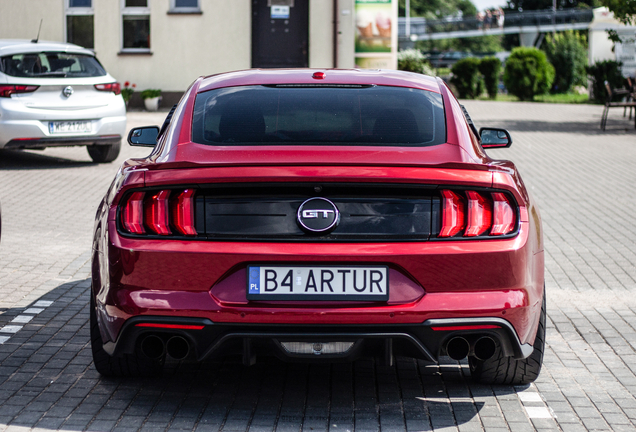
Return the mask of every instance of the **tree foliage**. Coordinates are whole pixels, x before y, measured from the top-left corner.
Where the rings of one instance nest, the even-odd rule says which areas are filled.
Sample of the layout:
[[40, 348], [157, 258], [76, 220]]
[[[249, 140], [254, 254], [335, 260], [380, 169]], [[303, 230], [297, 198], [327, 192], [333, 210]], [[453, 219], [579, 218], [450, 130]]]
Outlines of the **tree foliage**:
[[[602, 5], [608, 7], [609, 10], [614, 13], [615, 18], [625, 25], [636, 25], [636, 0], [599, 0]], [[608, 30], [609, 38], [614, 42], [622, 42], [616, 30]]]
[[535, 95], [545, 94], [550, 90], [555, 74], [554, 68], [548, 61], [544, 52], [535, 48], [519, 47], [513, 50], [506, 63], [504, 74], [504, 83], [509, 92], [523, 101], [527, 100], [532, 101]]
[[606, 80], [611, 88], [622, 88], [624, 79], [621, 73], [621, 69], [622, 63], [610, 60], [606, 60], [604, 61], [599, 61], [586, 68], [592, 82], [592, 89], [593, 99], [597, 102], [601, 103], [605, 102], [608, 96], [605, 84]]
[[398, 52], [398, 69], [401, 70], [434, 76], [435, 72], [431, 67], [423, 54], [418, 49], [409, 49]]
[[[410, 0], [410, 16], [424, 17], [428, 19], [434, 19], [457, 15], [459, 11], [464, 16], [475, 16], [479, 12], [471, 0]], [[405, 0], [399, 0], [399, 16], [405, 16]]]
[[583, 36], [572, 31], [567, 31], [550, 35], [546, 38], [545, 51], [548, 59], [555, 69], [555, 78], [552, 88], [552, 92], [557, 93], [567, 93], [574, 85], [586, 85], [587, 81], [586, 67], [587, 63], [587, 53], [586, 42]]

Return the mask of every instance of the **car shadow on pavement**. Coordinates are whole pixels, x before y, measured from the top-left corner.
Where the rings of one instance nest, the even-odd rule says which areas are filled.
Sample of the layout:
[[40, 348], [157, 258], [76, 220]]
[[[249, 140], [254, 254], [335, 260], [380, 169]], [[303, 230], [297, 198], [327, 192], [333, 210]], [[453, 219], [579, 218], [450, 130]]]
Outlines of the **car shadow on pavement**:
[[[103, 378], [93, 367], [89, 337], [88, 311], [90, 279], [63, 283], [26, 308], [11, 308], [0, 314], [0, 329], [13, 325], [12, 333], [0, 333], [4, 340], [0, 347], [0, 424], [30, 428], [77, 430], [156, 430], [160, 429], [215, 430], [280, 429], [325, 430], [329, 429], [356, 430], [426, 430], [470, 424], [481, 431], [480, 413], [487, 401], [516, 392], [511, 386], [494, 387], [471, 382], [466, 366], [450, 361], [437, 365], [400, 357], [392, 367], [381, 366], [371, 359], [341, 364], [289, 364], [273, 359], [259, 359], [256, 365], [245, 368], [237, 357], [194, 364], [169, 363], [162, 375], [154, 378]], [[491, 401], [486, 412], [493, 408]]]
[[[636, 133], [633, 120], [629, 121], [626, 119], [611, 119], [609, 120], [605, 131], [601, 130], [598, 122], [580, 121], [568, 121], [558, 122], [522, 119], [523, 120], [511, 120], [508, 119], [499, 121], [495, 120], [487, 122], [489, 127], [501, 127], [513, 132], [525, 132], [578, 134], [593, 135], [611, 135], [616, 134], [625, 135], [625, 133]], [[480, 123], [476, 126], [480, 127]]]
[[32, 152], [17, 150], [0, 149], [0, 170], [14, 170], [37, 169], [50, 169], [63, 168], [84, 167], [98, 164], [90, 161], [83, 162], [71, 160], [58, 157], [41, 154], [36, 154]]

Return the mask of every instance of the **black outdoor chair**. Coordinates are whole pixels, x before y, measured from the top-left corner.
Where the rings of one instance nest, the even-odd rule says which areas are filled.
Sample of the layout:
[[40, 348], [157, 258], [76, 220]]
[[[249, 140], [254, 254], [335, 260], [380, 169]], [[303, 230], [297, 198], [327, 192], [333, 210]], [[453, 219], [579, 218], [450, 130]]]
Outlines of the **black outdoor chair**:
[[[605, 81], [605, 85], [607, 93], [607, 98], [601, 120], [601, 129], [605, 132], [606, 127], [609, 108], [622, 107], [624, 108], [624, 116], [626, 108], [630, 108], [630, 119], [631, 117], [631, 108], [636, 107], [636, 102], [632, 98], [632, 94], [629, 90], [625, 89], [612, 89], [607, 81]], [[626, 100], [615, 102], [612, 101], [613, 98], [620, 95], [625, 96]], [[636, 127], [636, 114], [635, 116], [635, 129]]]

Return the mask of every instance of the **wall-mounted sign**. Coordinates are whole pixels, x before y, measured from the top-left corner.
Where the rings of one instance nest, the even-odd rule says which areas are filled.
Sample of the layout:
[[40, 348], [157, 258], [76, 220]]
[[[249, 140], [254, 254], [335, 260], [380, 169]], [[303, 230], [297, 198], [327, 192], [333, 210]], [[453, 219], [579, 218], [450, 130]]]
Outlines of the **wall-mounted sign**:
[[356, 27], [355, 46], [356, 66], [363, 68], [370, 68], [395, 69], [397, 65], [397, 0], [355, 0], [355, 23]]
[[271, 19], [289, 19], [290, 15], [290, 6], [276, 5], [278, 6], [271, 6]]

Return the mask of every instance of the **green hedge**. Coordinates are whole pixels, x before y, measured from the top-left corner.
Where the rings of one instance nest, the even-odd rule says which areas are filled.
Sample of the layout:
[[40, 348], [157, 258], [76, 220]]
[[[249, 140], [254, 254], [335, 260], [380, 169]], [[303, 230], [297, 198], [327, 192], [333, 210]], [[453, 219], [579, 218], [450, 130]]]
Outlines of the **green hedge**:
[[554, 93], [568, 93], [574, 85], [587, 85], [586, 69], [587, 61], [587, 50], [585, 40], [583, 36], [572, 31], [568, 31], [547, 36], [545, 51], [548, 59], [555, 69], [555, 79], [553, 83], [551, 91]]
[[458, 61], [452, 68], [452, 73], [451, 84], [453, 84], [457, 90], [459, 98], [466, 98], [475, 99], [483, 93], [484, 85], [483, 79], [479, 70], [480, 60], [473, 57], [469, 57]]
[[486, 91], [491, 99], [495, 99], [498, 92], [498, 86], [501, 69], [501, 60], [493, 56], [482, 58], [479, 64], [479, 70], [483, 76]]
[[513, 94], [523, 101], [529, 100], [533, 100], [535, 95], [545, 94], [550, 90], [555, 76], [555, 69], [548, 61], [544, 52], [535, 48], [519, 47], [513, 50], [506, 63], [504, 74], [504, 83], [509, 93]]

